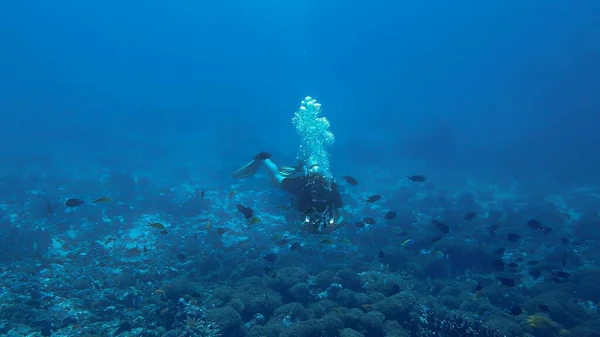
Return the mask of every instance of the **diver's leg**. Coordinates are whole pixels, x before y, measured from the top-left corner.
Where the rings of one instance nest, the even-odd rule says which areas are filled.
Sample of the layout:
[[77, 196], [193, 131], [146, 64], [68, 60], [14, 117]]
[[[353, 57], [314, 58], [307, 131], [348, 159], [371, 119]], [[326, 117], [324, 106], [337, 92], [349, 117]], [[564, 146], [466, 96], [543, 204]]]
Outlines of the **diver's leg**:
[[276, 164], [272, 161], [270, 159], [266, 159], [262, 161], [269, 175], [277, 185], [279, 187], [281, 187], [282, 182], [285, 177], [280, 171]]

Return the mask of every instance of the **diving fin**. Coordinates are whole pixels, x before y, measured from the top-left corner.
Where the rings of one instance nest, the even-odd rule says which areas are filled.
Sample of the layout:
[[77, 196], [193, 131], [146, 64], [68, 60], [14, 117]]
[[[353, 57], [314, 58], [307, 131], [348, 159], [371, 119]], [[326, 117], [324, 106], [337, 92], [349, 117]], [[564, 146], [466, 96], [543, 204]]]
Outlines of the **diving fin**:
[[247, 164], [241, 168], [232, 172], [231, 173], [232, 177], [236, 179], [242, 179], [247, 178], [253, 175], [257, 172], [261, 165], [261, 161], [257, 159], [255, 159]]

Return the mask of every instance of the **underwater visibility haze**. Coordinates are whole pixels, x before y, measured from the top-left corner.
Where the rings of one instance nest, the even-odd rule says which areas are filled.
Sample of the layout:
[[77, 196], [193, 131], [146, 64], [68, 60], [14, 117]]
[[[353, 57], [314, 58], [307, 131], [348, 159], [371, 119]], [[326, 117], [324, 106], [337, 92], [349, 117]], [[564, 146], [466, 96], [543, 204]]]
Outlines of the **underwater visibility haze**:
[[347, 336], [600, 336], [600, 19], [600, 1], [328, 1], [300, 0], [144, 1], [32, 1], [4, 1], [0, 10], [0, 336]]

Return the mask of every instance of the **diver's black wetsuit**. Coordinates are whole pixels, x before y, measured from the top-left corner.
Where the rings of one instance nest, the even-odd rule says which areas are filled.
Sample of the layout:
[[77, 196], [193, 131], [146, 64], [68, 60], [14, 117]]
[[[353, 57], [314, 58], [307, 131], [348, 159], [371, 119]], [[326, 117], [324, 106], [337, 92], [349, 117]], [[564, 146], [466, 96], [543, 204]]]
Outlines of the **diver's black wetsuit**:
[[296, 200], [296, 209], [302, 213], [306, 213], [312, 208], [320, 212], [324, 211], [326, 207], [333, 206], [334, 210], [343, 207], [343, 202], [336, 183], [332, 182], [329, 188], [324, 185], [320, 186], [312, 186], [309, 177], [305, 176], [298, 176], [300, 177], [288, 178], [283, 178], [281, 185], [282, 189], [288, 192], [294, 196]]

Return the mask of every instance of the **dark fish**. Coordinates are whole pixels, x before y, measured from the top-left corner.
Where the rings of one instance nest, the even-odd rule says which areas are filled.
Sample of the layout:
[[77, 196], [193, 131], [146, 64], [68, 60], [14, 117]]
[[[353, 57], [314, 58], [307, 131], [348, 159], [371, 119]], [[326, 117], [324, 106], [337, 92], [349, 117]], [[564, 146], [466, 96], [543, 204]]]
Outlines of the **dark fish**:
[[494, 251], [494, 255], [503, 255], [505, 251], [505, 248], [499, 247], [501, 248], [499, 248]]
[[413, 182], [425, 182], [426, 180], [426, 178], [424, 176], [418, 175], [407, 176], [408, 180], [409, 180]]
[[505, 269], [505, 265], [503, 260], [499, 259], [495, 259], [493, 260], [492, 261], [492, 266], [496, 269], [501, 271]]
[[239, 212], [243, 214], [244, 218], [247, 220], [253, 218], [254, 214], [254, 213], [253, 209], [250, 208], [240, 204], [238, 204], [236, 205]]
[[203, 189], [200, 193], [200, 199], [204, 199], [205, 195], [205, 191]]
[[301, 248], [301, 244], [297, 242], [293, 242], [295, 243], [292, 243], [290, 247], [290, 251], [299, 251]]
[[399, 285], [398, 284], [394, 284], [391, 289], [391, 290], [392, 295], [395, 295], [399, 293], [401, 289]]
[[536, 280], [541, 276], [541, 271], [539, 269], [533, 268], [528, 272], [530, 276], [532, 276], [533, 279]]
[[532, 228], [536, 230], [542, 231], [545, 235], [549, 234], [552, 230], [552, 228], [544, 225], [540, 222], [538, 220], [532, 219], [527, 222], [527, 225]]
[[274, 263], [277, 258], [276, 254], [272, 253], [268, 253], [270, 254], [266, 254], [263, 258], [269, 263]]
[[65, 206], [69, 208], [79, 207], [79, 206], [83, 205], [85, 201], [81, 199], [77, 198], [70, 198], [72, 199], [68, 199], [65, 203]]
[[366, 224], [373, 225], [377, 222], [376, 221], [373, 217], [365, 217], [363, 220]]
[[370, 204], [371, 204], [378, 201], [382, 199], [383, 198], [379, 195], [374, 195], [365, 200], [365, 203]]
[[507, 267], [512, 268], [517, 268], [518, 266], [519, 265], [515, 262], [510, 262], [506, 264]]
[[467, 213], [464, 217], [464, 219], [468, 221], [473, 219], [478, 215], [474, 212], [471, 212]]
[[552, 275], [553, 277], [562, 278], [566, 279], [571, 277], [572, 276], [568, 273], [564, 271], [555, 270], [557, 271], [553, 271]]
[[564, 253], [562, 261], [562, 267], [565, 267], [567, 264], [567, 253]]
[[520, 256], [516, 258], [515, 261], [518, 262], [522, 262], [524, 260], [522, 256], [521, 258]]
[[538, 304], [538, 309], [542, 312], [549, 312], [550, 310], [549, 306], [545, 304]]
[[382, 259], [385, 257], [385, 253], [381, 250], [379, 250], [378, 255], [379, 258]]
[[497, 236], [496, 230], [500, 228], [500, 225], [496, 223], [490, 226], [489, 229], [490, 236], [495, 237]]
[[348, 184], [353, 185], [357, 185], [358, 183], [358, 182], [354, 177], [346, 175], [343, 175], [343, 178]]
[[186, 254], [185, 254], [181, 252], [177, 254], [177, 258], [181, 261], [185, 261], [187, 258]]
[[498, 277], [498, 282], [499, 280], [501, 284], [508, 287], [515, 287], [516, 285], [516, 281], [510, 278], [504, 277]]
[[254, 156], [254, 159], [259, 160], [265, 160], [270, 158], [273, 156], [270, 153], [266, 152], [260, 152]]
[[390, 211], [385, 214], [384, 218], [388, 220], [392, 220], [392, 219], [396, 218], [397, 215], [396, 212], [392, 211]]
[[527, 222], [527, 224], [528, 226], [536, 230], [539, 230], [543, 228], [543, 226], [538, 220], [532, 219]]
[[477, 282], [475, 291], [478, 292], [476, 291], [480, 291], [484, 288], [483, 287], [479, 282]]
[[531, 265], [535, 265], [539, 264], [539, 261], [535, 260], [530, 260], [532, 261], [528, 261], [527, 264]]
[[564, 236], [561, 238], [561, 242], [566, 245], [569, 244], [570, 241], [568, 237]]
[[517, 305], [515, 305], [510, 309], [510, 313], [512, 316], [516, 316], [520, 315], [523, 311], [522, 308]]
[[359, 222], [356, 222], [356, 227], [359, 228], [364, 228], [365, 226], [365, 222], [361, 221], [357, 221]]
[[450, 230], [449, 226], [442, 222], [435, 220], [430, 221], [442, 232], [445, 234], [448, 234]]
[[442, 239], [442, 236], [436, 236], [431, 239], [431, 244], [434, 244]]
[[521, 236], [515, 233], [509, 233], [507, 236], [507, 240], [511, 242], [513, 242], [517, 241], [520, 237]]
[[49, 201], [47, 201], [46, 204], [46, 208], [48, 212], [49, 213], [53, 215], [55, 214], [54, 209], [51, 202]]

